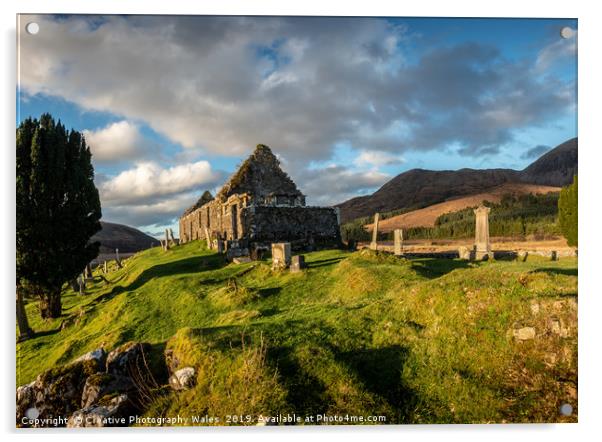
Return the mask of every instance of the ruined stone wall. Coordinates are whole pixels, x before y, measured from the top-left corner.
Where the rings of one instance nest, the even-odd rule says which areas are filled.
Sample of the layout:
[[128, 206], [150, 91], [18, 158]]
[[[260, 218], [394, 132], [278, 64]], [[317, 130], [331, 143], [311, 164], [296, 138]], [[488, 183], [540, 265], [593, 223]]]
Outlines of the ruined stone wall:
[[213, 239], [218, 237], [225, 240], [230, 240], [243, 238], [245, 234], [244, 226], [242, 222], [241, 215], [242, 210], [248, 205], [249, 199], [246, 194], [230, 196], [227, 201], [223, 203], [218, 200], [213, 200], [190, 213], [181, 217], [179, 222], [180, 234], [180, 238], [183, 243], [199, 239], [206, 239], [205, 227], [209, 232], [210, 235]]
[[337, 209], [329, 207], [283, 207], [253, 206], [243, 209], [242, 214], [243, 231], [247, 232], [247, 238], [252, 242], [263, 242], [267, 243], [280, 241], [311, 240], [317, 243], [338, 243], [340, 239], [340, 234]]

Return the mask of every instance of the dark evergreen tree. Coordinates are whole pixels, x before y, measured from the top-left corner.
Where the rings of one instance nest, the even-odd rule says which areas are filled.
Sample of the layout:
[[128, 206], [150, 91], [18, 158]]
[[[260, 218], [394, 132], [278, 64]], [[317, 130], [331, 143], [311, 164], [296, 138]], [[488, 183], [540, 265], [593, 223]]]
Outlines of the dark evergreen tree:
[[572, 184], [562, 189], [560, 195], [558, 202], [559, 218], [560, 229], [567, 240], [568, 245], [572, 247], [577, 247], [578, 243], [578, 180], [576, 174]]
[[17, 254], [16, 258], [17, 284], [26, 294], [38, 297], [40, 301], [40, 310], [42, 318], [55, 318], [61, 316], [61, 290], [64, 283], [75, 278], [98, 253], [99, 242], [89, 243], [90, 237], [100, 229], [101, 208], [98, 192], [94, 184], [94, 172], [91, 162], [91, 153], [81, 133], [73, 130], [68, 132], [60, 122], [56, 123], [49, 114], [43, 114], [39, 120], [30, 118], [22, 122], [17, 130], [16, 143], [16, 238]]

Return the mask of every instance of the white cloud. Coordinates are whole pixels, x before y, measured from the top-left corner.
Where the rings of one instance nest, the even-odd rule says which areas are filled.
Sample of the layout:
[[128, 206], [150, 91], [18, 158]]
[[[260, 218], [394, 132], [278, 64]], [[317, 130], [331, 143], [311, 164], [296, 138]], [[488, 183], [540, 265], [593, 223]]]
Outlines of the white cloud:
[[570, 37], [565, 39], [558, 36], [558, 40], [543, 48], [538, 55], [535, 64], [535, 71], [542, 74], [555, 64], [564, 59], [572, 58], [576, 61], [577, 50], [578, 32], [574, 31]]
[[[86, 108], [112, 112], [130, 120], [140, 121], [185, 147], [224, 155], [241, 156], [259, 142], [270, 145], [301, 166], [313, 160], [328, 160], [336, 143], [346, 141], [355, 149], [370, 145], [370, 149], [399, 153], [408, 149], [434, 150], [455, 141], [464, 146], [466, 154], [478, 154], [480, 146], [500, 146], [512, 139], [512, 131], [528, 124], [543, 124], [567, 110], [575, 102], [574, 94], [567, 96], [557, 92], [566, 89], [554, 81], [541, 82], [527, 74], [529, 65], [504, 59], [495, 48], [474, 43], [422, 50], [421, 57], [410, 62], [404, 58], [408, 29], [378, 18], [272, 17], [189, 17], [107, 16], [92, 23], [87, 16], [36, 16], [41, 28], [39, 36], [21, 35], [21, 59], [29, 61], [21, 70], [20, 82], [25, 93], [43, 93], [60, 96]], [[514, 119], [483, 119], [482, 115], [496, 115], [496, 109], [516, 108]], [[542, 50], [538, 62], [541, 67], [549, 64], [552, 49]], [[529, 90], [528, 97], [510, 97], [510, 91]], [[400, 124], [408, 130], [397, 130]]]
[[144, 146], [145, 141], [136, 125], [124, 120], [110, 124], [103, 128], [95, 130], [84, 130], [83, 132], [92, 152], [95, 161], [108, 162], [114, 162], [138, 157]]
[[375, 150], [371, 151], [363, 150], [354, 161], [356, 165], [361, 166], [374, 166], [378, 167], [392, 165], [398, 165], [404, 163], [405, 161], [402, 156], [393, 154], [389, 152]]
[[[156, 163], [152, 162], [138, 163], [134, 168], [122, 172], [116, 176], [105, 181], [100, 184], [100, 194], [103, 204], [114, 206], [128, 204], [141, 205], [158, 197], [162, 197], [188, 191], [203, 185], [212, 185], [220, 174], [214, 173], [208, 161], [199, 161], [194, 163], [179, 165], [164, 169]], [[154, 200], [152, 204], [159, 204]]]
[[341, 166], [332, 165], [327, 167], [307, 170], [297, 176], [297, 183], [302, 191], [308, 195], [307, 203], [311, 205], [332, 205], [340, 203], [350, 198], [373, 192], [393, 177], [389, 175], [376, 170], [360, 171]]

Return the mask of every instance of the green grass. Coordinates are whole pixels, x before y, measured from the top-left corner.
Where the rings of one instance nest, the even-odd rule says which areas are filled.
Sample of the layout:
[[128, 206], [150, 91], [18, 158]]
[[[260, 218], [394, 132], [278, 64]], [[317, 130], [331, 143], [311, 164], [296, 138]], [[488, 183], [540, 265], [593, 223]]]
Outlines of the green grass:
[[[300, 273], [272, 272], [269, 261], [231, 265], [196, 241], [164, 252], [158, 247], [129, 258], [126, 267], [108, 274], [109, 284], [98, 282], [82, 297], [66, 289], [63, 298], [64, 318], [43, 323], [33, 301], [27, 305], [30, 323], [39, 335], [17, 346], [17, 385], [29, 382], [42, 372], [102, 346], [109, 350], [129, 340], [150, 342], [158, 349], [170, 348], [179, 359], [179, 366], [194, 365], [199, 373], [197, 388], [179, 394], [162, 389], [147, 406], [147, 415], [199, 414], [220, 415], [231, 413], [272, 415], [294, 413], [302, 416], [319, 414], [384, 415], [389, 423], [531, 422], [576, 421], [576, 415], [560, 418], [557, 407], [568, 401], [577, 411], [577, 260], [569, 258], [554, 262], [534, 256], [525, 262], [499, 261], [472, 263], [458, 260], [428, 259], [406, 260], [383, 254], [329, 250], [305, 254], [308, 269]], [[535, 326], [537, 338], [519, 343], [512, 336], [513, 327]], [[552, 331], [552, 321], [559, 321], [567, 336], [562, 337]], [[71, 325], [59, 331], [62, 320]]]

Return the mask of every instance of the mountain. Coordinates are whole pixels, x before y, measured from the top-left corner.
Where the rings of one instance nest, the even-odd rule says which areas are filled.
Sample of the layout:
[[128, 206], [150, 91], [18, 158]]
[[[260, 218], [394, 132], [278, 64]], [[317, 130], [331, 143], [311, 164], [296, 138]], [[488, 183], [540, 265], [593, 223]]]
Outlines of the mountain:
[[572, 182], [573, 176], [577, 174], [578, 154], [578, 142], [576, 137], [563, 143], [545, 154], [538, 159], [521, 172], [521, 181], [529, 183], [546, 185], [563, 186]]
[[523, 183], [544, 185], [558, 187], [571, 183], [573, 175], [577, 173], [577, 137], [558, 146], [545, 154], [522, 171], [507, 169], [462, 169], [454, 171], [435, 171], [420, 169], [413, 169], [396, 176], [371, 195], [353, 198], [338, 205], [341, 213], [341, 222], [345, 222], [361, 217], [370, 216], [377, 212], [386, 212], [399, 209], [417, 209], [443, 202], [452, 198], [476, 194], [506, 183]]
[[102, 229], [91, 237], [91, 241], [99, 241], [101, 244], [100, 253], [114, 253], [116, 248], [122, 253], [131, 253], [143, 250], [155, 245], [160, 244], [158, 240], [134, 228], [125, 225], [101, 221]]

